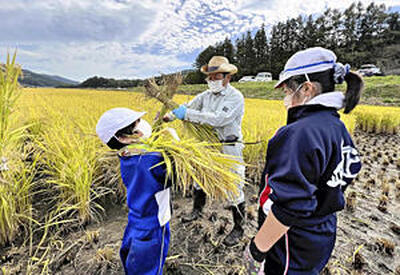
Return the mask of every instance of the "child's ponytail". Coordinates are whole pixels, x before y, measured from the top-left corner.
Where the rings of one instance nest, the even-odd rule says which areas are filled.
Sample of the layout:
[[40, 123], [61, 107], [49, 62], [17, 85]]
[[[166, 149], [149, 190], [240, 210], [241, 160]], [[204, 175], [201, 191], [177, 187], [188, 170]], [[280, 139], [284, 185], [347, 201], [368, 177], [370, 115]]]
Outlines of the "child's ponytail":
[[356, 106], [359, 102], [364, 85], [364, 83], [362, 77], [358, 74], [354, 72], [349, 71], [345, 76], [344, 78], [345, 82], [346, 80], [347, 88], [345, 96], [345, 100], [344, 113], [346, 114], [351, 112]]

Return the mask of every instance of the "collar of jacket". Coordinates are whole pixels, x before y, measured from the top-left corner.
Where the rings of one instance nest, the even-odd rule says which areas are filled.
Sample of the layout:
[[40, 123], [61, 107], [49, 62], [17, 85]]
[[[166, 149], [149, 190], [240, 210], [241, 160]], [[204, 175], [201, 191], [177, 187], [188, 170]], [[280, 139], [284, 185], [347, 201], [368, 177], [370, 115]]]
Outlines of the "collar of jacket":
[[210, 91], [212, 93], [215, 95], [221, 95], [225, 96], [227, 93], [229, 88], [230, 90], [231, 86], [229, 83], [228, 83], [226, 88], [220, 92], [218, 93], [214, 93]]
[[118, 155], [122, 157], [126, 157], [135, 155], [139, 155], [144, 154], [148, 152], [150, 148], [148, 145], [144, 144], [131, 144], [129, 145], [128, 145], [118, 151]]
[[290, 108], [288, 112], [287, 123], [288, 124], [290, 124], [300, 119], [314, 114], [318, 112], [325, 111], [329, 112], [333, 115], [337, 117], [340, 117], [338, 113], [336, 108], [325, 106], [321, 104], [313, 104], [311, 105], [302, 105]]
[[304, 105], [310, 105], [319, 104], [327, 107], [331, 107], [336, 109], [339, 110], [343, 108], [344, 107], [344, 103], [345, 97], [342, 92], [339, 92], [335, 91], [333, 92], [329, 92], [321, 94], [313, 98]]
[[298, 106], [290, 108], [288, 112], [287, 124], [294, 122], [301, 118], [311, 114], [312, 113], [319, 111], [327, 110], [331, 111], [334, 116], [340, 117], [336, 111], [342, 109], [344, 104], [344, 96], [342, 92], [338, 92], [334, 91], [335, 92], [330, 92], [319, 95], [313, 98], [308, 102], [303, 105]]

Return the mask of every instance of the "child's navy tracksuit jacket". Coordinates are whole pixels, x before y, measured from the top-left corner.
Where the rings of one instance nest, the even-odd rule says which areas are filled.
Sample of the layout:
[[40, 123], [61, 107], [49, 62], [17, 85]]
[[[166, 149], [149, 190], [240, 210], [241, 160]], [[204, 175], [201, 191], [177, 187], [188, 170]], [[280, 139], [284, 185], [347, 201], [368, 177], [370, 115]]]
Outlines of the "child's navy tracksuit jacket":
[[360, 159], [349, 134], [344, 125], [340, 120], [336, 109], [318, 105], [303, 105], [289, 109], [287, 125], [279, 129], [275, 136], [268, 143], [266, 164], [262, 178], [260, 196], [259, 227], [263, 224], [268, 211], [272, 211], [275, 217], [283, 224], [290, 227], [288, 231], [267, 253], [265, 264], [265, 274], [318, 274], [328, 261], [334, 246], [336, 235], [336, 211], [343, 209], [345, 204], [344, 190], [361, 169]]
[[124, 157], [120, 157], [120, 167], [122, 180], [127, 189], [127, 202], [129, 209], [128, 223], [125, 230], [120, 251], [120, 255], [126, 274], [162, 274], [162, 270], [168, 250], [170, 235], [169, 223], [170, 213], [170, 207], [169, 188], [166, 187], [165, 176], [166, 178], [165, 166], [156, 165], [164, 160], [159, 153], [150, 152], [143, 154]]

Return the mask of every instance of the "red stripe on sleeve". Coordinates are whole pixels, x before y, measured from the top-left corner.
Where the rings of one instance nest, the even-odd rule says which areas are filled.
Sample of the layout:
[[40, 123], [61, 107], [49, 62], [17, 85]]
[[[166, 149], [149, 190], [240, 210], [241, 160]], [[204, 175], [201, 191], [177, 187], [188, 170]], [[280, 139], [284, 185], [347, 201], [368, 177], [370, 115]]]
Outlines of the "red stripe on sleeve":
[[268, 174], [266, 174], [265, 179], [265, 185], [264, 189], [261, 193], [259, 203], [260, 201], [260, 207], [263, 207], [264, 203], [268, 200], [269, 196], [270, 192], [271, 194], [271, 189], [268, 184]]

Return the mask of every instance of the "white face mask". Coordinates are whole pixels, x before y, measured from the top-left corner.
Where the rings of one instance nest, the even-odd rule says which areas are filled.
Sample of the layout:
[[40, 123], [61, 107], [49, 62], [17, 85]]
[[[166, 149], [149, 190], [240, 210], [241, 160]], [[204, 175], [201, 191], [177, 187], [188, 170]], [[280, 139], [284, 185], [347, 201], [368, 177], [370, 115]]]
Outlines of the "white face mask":
[[[303, 87], [304, 83], [300, 84], [302, 85], [299, 85], [295, 92], [288, 94], [285, 96], [283, 101], [284, 105], [287, 110], [292, 107], [293, 103], [293, 95], [297, 93], [301, 93], [301, 88]], [[301, 105], [303, 105], [310, 100], [310, 96], [305, 96], [301, 104], [296, 104], [296, 106]]]
[[140, 121], [135, 128], [134, 131], [139, 131], [144, 135], [141, 138], [147, 139], [148, 137], [149, 139], [152, 133], [152, 128], [151, 126], [146, 120], [142, 119]]
[[217, 80], [215, 81], [207, 80], [208, 86], [210, 90], [214, 93], [218, 93], [224, 90], [226, 88], [223, 85], [223, 80]]
[[287, 110], [292, 107], [292, 102], [293, 94], [287, 94], [284, 98], [283, 102], [286, 109]]

